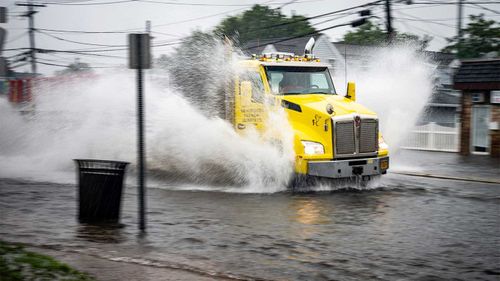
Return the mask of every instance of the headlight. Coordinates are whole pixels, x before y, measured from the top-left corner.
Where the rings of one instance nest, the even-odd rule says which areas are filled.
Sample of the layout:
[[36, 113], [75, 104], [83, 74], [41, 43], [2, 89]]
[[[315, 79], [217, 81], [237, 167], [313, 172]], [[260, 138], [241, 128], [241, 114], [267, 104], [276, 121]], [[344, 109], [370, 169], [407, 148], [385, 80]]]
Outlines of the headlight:
[[386, 150], [388, 149], [388, 145], [387, 144], [382, 136], [380, 136], [378, 140], [378, 145], [380, 150]]
[[304, 150], [305, 154], [310, 155], [320, 155], [324, 154], [324, 148], [322, 144], [320, 143], [308, 141], [301, 141], [302, 145], [304, 146]]

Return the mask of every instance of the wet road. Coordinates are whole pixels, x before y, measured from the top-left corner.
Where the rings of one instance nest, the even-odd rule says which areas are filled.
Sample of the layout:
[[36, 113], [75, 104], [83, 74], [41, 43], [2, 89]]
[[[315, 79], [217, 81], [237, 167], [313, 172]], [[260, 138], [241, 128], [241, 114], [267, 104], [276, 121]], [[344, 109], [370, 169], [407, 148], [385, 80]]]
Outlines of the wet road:
[[147, 235], [141, 237], [136, 230], [135, 187], [127, 186], [122, 216], [123, 228], [100, 229], [90, 226], [79, 225], [76, 221], [76, 189], [75, 185], [32, 182], [10, 179], [0, 179], [0, 239], [42, 245], [49, 245], [64, 249], [88, 253], [112, 260], [183, 267], [187, 270], [202, 272], [239, 279], [296, 280], [500, 280], [500, 185], [429, 179], [392, 175], [388, 175], [375, 189], [363, 191], [343, 191], [308, 193], [242, 194], [204, 191], [172, 190], [167, 186], [148, 189], [149, 204], [148, 209], [149, 222]]

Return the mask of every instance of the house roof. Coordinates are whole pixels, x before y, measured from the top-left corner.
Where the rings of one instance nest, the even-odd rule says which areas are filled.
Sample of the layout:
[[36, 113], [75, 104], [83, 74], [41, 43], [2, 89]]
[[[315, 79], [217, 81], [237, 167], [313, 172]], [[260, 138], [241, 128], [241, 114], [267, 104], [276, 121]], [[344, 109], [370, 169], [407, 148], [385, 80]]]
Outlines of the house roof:
[[248, 42], [242, 46], [242, 50], [247, 54], [261, 54], [267, 45], [272, 44], [278, 52], [284, 52], [293, 53], [297, 55], [302, 55], [306, 44], [311, 37], [314, 37], [316, 41], [321, 35], [317, 35], [313, 36], [308, 36], [291, 39], [282, 42], [272, 43], [279, 41], [286, 39], [287, 38], [278, 38], [264, 39], [252, 40]]
[[454, 76], [454, 83], [456, 87], [461, 88], [460, 85], [473, 83], [480, 87], [479, 83], [480, 84], [488, 84], [494, 87], [500, 85], [500, 58], [493, 59], [485, 59], [465, 60], [461, 62], [461, 65], [457, 71]]

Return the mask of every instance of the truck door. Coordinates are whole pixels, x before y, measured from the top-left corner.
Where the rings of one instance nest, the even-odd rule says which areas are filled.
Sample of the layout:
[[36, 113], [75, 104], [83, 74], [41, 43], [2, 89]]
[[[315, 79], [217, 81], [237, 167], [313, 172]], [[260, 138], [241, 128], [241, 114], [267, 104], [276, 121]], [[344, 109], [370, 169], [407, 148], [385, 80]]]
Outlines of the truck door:
[[261, 76], [258, 72], [249, 71], [239, 76], [236, 80], [235, 87], [235, 127], [238, 132], [243, 132], [253, 127], [259, 130], [263, 129], [265, 116], [264, 107], [264, 89]]

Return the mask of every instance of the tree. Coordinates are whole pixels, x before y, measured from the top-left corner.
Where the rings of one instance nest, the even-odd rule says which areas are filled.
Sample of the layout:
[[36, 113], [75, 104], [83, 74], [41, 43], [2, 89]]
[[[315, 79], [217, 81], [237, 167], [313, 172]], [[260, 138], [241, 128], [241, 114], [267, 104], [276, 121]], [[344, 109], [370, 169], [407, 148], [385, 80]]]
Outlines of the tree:
[[[385, 43], [387, 39], [387, 33], [377, 24], [372, 23], [371, 21], [367, 21], [366, 23], [358, 27], [356, 30], [347, 32], [343, 38], [344, 42], [349, 44], [366, 45], [379, 45]], [[421, 38], [417, 35], [408, 33], [402, 33], [395, 30], [393, 42], [396, 43], [403, 43], [410, 42], [418, 44], [424, 50], [432, 39], [432, 37], [425, 35]]]
[[[251, 9], [246, 11], [242, 14], [224, 19], [215, 29], [215, 34], [226, 36], [243, 45], [248, 42], [255, 39], [265, 39], [298, 36], [316, 31], [305, 19], [305, 17], [299, 15], [295, 15], [288, 17], [282, 14], [279, 10], [270, 8], [266, 6], [254, 5]], [[272, 28], [265, 28], [270, 26], [275, 26]], [[276, 26], [282, 24], [282, 26]]]
[[92, 72], [92, 69], [89, 64], [80, 62], [81, 61], [77, 58], [74, 63], [69, 64], [65, 69], [56, 72], [57, 75], [80, 74], [78, 73], [88, 73]]
[[499, 23], [493, 20], [485, 20], [483, 14], [479, 15], [469, 15], [470, 22], [464, 30], [463, 28], [463, 36], [459, 41], [457, 37], [448, 39], [449, 43], [442, 51], [456, 53], [459, 58], [476, 58], [481, 57], [491, 52], [496, 52], [497, 57], [500, 49], [500, 27]]

